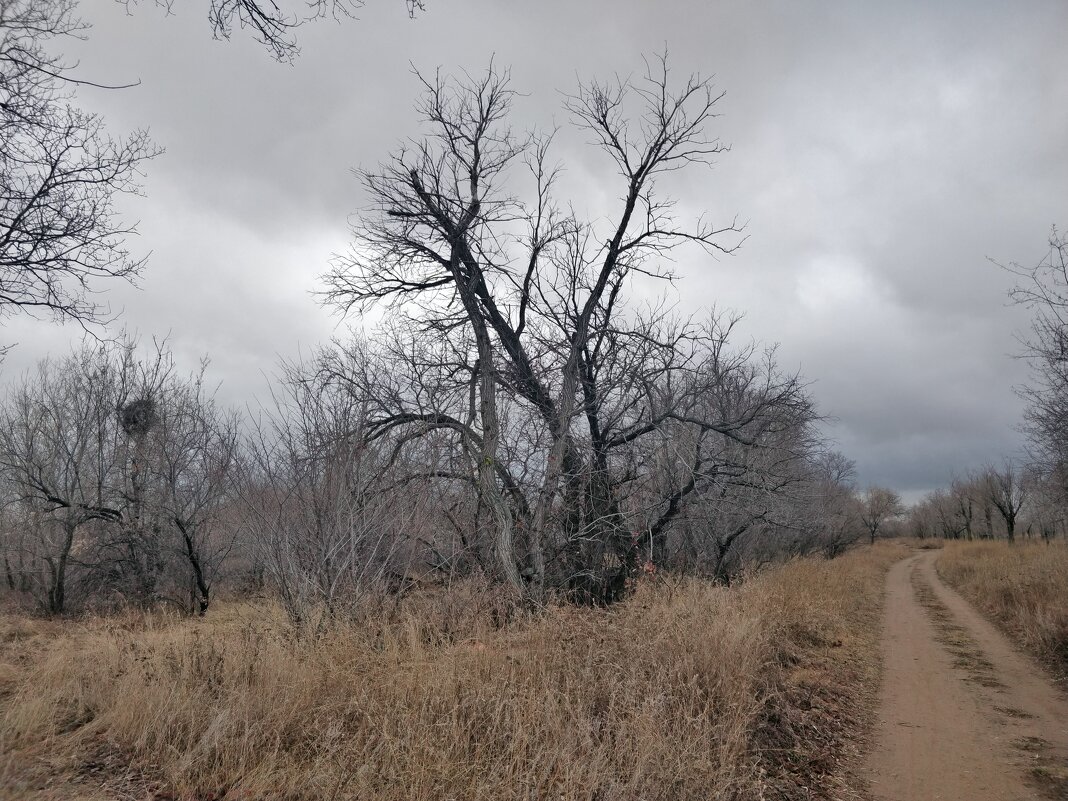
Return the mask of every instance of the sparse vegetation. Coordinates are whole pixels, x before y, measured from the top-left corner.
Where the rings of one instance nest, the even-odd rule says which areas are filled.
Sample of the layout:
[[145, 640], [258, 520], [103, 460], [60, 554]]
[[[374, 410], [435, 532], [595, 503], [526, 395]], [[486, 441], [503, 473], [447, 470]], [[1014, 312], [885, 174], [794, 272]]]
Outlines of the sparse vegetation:
[[869, 712], [875, 676], [882, 573], [905, 552], [901, 545], [881, 544], [832, 561], [802, 559], [726, 588], [699, 580], [647, 579], [628, 600], [608, 609], [552, 608], [543, 614], [503, 621], [498, 593], [469, 584], [446, 593], [417, 593], [342, 624], [313, 639], [295, 633], [277, 607], [230, 604], [204, 620], [139, 613], [62, 623], [8, 615], [0, 624], [0, 750], [12, 756], [0, 783], [25, 796], [33, 790], [34, 765], [47, 752], [53, 781], [62, 774], [75, 790], [88, 769], [94, 783], [139, 781], [164, 798], [563, 798], [586, 799], [783, 798], [856, 798], [859, 779], [849, 774]]

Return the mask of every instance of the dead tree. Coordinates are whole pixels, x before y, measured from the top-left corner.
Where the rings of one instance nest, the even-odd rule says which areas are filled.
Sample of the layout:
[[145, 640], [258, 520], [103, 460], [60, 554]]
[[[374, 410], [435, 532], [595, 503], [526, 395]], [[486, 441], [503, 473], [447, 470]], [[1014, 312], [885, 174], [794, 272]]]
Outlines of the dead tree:
[[246, 533], [293, 623], [314, 627], [323, 625], [355, 605], [395, 570], [394, 558], [408, 531], [418, 528], [424, 505], [418, 493], [400, 493], [387, 479], [391, 443], [369, 437], [369, 403], [353, 396], [351, 383], [340, 380], [335, 367], [322, 360], [286, 365], [277, 383], [272, 400], [247, 439], [237, 490], [245, 521]]
[[54, 615], [67, 610], [69, 578], [79, 536], [88, 522], [98, 520], [117, 522], [123, 518], [121, 499], [113, 490], [116, 471], [113, 445], [115, 398], [111, 378], [96, 353], [84, 351], [62, 362], [43, 361], [37, 371], [11, 392], [4, 408], [0, 444], [0, 463], [34, 541], [33, 551], [43, 570], [38, 595], [41, 606]]
[[235, 500], [232, 488], [239, 452], [239, 421], [236, 415], [220, 409], [205, 385], [205, 365], [190, 378], [168, 382], [160, 393], [155, 424], [152, 428], [155, 442], [149, 467], [160, 524], [169, 534], [166, 539], [179, 565], [184, 562], [188, 570], [190, 609], [203, 616], [209, 608], [213, 585], [236, 542], [236, 529], [223, 526], [221, 519], [224, 511]]
[[973, 539], [974, 534], [973, 525], [975, 514], [976, 499], [978, 495], [974, 481], [955, 480], [952, 484], [950, 490], [950, 497], [954, 506], [955, 515], [959, 521], [960, 529], [967, 541]]
[[220, 412], [203, 384], [203, 371], [189, 379], [179, 375], [163, 342], [141, 357], [136, 341], [88, 344], [64, 359], [42, 361], [37, 371], [11, 391], [2, 407], [3, 430], [0, 434], [0, 463], [13, 505], [32, 535], [34, 557], [46, 575], [40, 595], [49, 612], [60, 613], [67, 609], [69, 576], [72, 567], [101, 596], [109, 592], [146, 605], [170, 600], [187, 607], [177, 596], [191, 589], [194, 610], [206, 611], [211, 584], [232, 539], [213, 527], [221, 505], [226, 500], [237, 435], [237, 420]]
[[1048, 479], [1060, 483], [1062, 495], [1068, 488], [1068, 343], [1068, 235], [1054, 227], [1049, 235], [1047, 254], [1034, 265], [1022, 265], [1015, 262], [1002, 266], [1016, 277], [1017, 283], [1010, 293], [1011, 300], [1033, 311], [1030, 333], [1022, 338], [1024, 348], [1022, 355], [1031, 366], [1031, 380], [1016, 391], [1026, 402], [1024, 429], [1030, 440], [1030, 456], [1035, 465]]

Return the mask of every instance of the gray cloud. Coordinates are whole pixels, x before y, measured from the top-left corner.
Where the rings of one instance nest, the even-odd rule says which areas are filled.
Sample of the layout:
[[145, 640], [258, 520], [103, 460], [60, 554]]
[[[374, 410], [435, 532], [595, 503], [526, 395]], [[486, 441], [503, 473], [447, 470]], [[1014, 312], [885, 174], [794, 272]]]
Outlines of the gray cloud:
[[[339, 324], [311, 297], [331, 252], [345, 248], [348, 216], [363, 202], [351, 167], [378, 163], [404, 137], [415, 134], [416, 68], [478, 71], [492, 58], [513, 68], [517, 124], [547, 127], [565, 120], [560, 97], [580, 77], [639, 72], [641, 55], [669, 47], [676, 71], [712, 74], [725, 91], [718, 133], [734, 147], [712, 171], [682, 175], [669, 184], [685, 212], [748, 219], [750, 238], [737, 255], [712, 262], [698, 252], [680, 255], [684, 310], [716, 305], [745, 311], [744, 335], [780, 343], [783, 362], [809, 376], [824, 410], [838, 419], [830, 430], [859, 465], [862, 479], [915, 493], [1019, 447], [1020, 403], [1010, 388], [1027, 374], [1011, 354], [1025, 315], [1004, 305], [1010, 279], [986, 259], [1038, 261], [1050, 224], [1067, 221], [1068, 55], [1061, 40], [1068, 21], [1065, 3], [829, 3], [583, 2], [502, 3], [491, 0], [437, 0], [413, 23], [398, 0], [370, 1], [358, 21], [302, 29], [303, 55], [293, 67], [276, 64], [250, 39], [212, 42], [200, 4], [190, 0], [170, 19], [147, 3], [130, 16], [112, 2], [83, 2], [83, 13], [96, 27], [76, 53], [87, 76], [107, 82], [141, 78], [141, 87], [120, 92], [84, 91], [82, 102], [103, 112], [117, 131], [147, 125], [168, 152], [150, 166], [145, 198], [124, 205], [142, 224], [138, 246], [153, 253], [141, 290], [117, 289], [109, 296], [130, 327], [147, 335], [167, 333], [186, 362], [210, 353], [225, 398], [238, 404], [265, 391], [263, 376], [277, 358], [331, 337]], [[557, 153], [568, 165], [565, 183], [578, 208], [607, 215], [617, 195], [607, 162], [575, 136], [564, 134]], [[13, 319], [2, 338], [21, 343], [3, 366], [5, 381], [47, 351], [62, 350], [77, 332]]]

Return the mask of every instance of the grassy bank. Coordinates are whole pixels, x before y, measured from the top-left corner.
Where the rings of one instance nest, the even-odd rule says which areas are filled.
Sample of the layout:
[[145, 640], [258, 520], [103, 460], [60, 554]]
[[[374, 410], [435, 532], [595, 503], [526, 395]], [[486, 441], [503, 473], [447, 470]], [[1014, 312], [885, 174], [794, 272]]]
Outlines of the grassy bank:
[[1064, 685], [1068, 685], [1068, 548], [1063, 544], [1017, 543], [1011, 546], [1004, 542], [949, 542], [939, 556], [937, 566], [940, 575], [971, 602], [981, 609], [1017, 641], [1046, 664]]
[[876, 680], [882, 575], [905, 549], [885, 543], [829, 562], [804, 559], [727, 589], [695, 581], [656, 580], [626, 602], [605, 611], [562, 607], [502, 626], [494, 599], [473, 591], [416, 600], [310, 639], [294, 636], [271, 607], [232, 605], [201, 621], [141, 616], [59, 623], [7, 616], [0, 623], [0, 754], [0, 785], [13, 797], [88, 797], [88, 786], [166, 798], [203, 799], [636, 799], [858, 798], [860, 785], [850, 771], [866, 727]]

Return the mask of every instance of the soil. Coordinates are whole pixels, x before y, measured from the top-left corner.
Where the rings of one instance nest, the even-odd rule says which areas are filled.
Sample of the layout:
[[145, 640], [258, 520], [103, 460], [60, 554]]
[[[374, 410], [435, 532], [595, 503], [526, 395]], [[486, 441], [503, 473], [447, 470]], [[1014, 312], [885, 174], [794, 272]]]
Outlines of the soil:
[[1068, 799], [1068, 702], [1038, 664], [1018, 651], [999, 630], [939, 578], [934, 567], [938, 551], [925, 551], [903, 560], [892, 568], [887, 579], [883, 643], [884, 673], [872, 753], [867, 770], [874, 798], [880, 801], [999, 801]]

